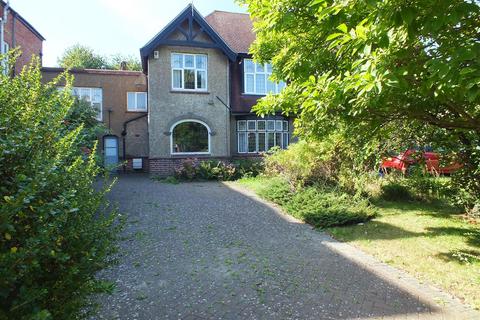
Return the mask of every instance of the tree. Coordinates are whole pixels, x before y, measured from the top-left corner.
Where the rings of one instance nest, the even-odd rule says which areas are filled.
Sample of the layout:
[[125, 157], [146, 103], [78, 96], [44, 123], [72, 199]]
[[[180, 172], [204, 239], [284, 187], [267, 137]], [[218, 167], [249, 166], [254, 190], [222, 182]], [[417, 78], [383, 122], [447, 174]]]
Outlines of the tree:
[[90, 69], [101, 69], [122, 70], [141, 71], [142, 69], [141, 63], [139, 59], [130, 55], [124, 55], [119, 53], [112, 55], [109, 57], [98, 54], [91, 48], [80, 44], [76, 44], [66, 49], [62, 56], [58, 61], [59, 67], [67, 68]]
[[124, 64], [124, 70], [137, 71], [141, 71], [142, 67], [141, 63], [139, 59], [133, 56], [129, 55], [123, 55], [118, 53], [113, 55], [108, 59], [108, 67], [109, 69], [120, 70], [122, 69], [122, 64]]
[[341, 1], [323, 0], [244, 0], [253, 18], [257, 36], [252, 51], [256, 59], [262, 61], [273, 60], [275, 78], [287, 80], [290, 84], [279, 96], [267, 96], [255, 108], [260, 113], [270, 113], [277, 110], [296, 116], [299, 135], [321, 138], [341, 129], [365, 151], [377, 151], [379, 141], [389, 139], [399, 132], [402, 136], [408, 132], [413, 140], [420, 138], [432, 138], [431, 142], [456, 152], [465, 166], [464, 173], [468, 176], [461, 181], [470, 183], [469, 191], [478, 199], [480, 192], [480, 157], [478, 147], [480, 140], [480, 26], [480, 6], [476, 0], [420, 0], [416, 1], [394, 0], [385, 1], [369, 0]]
[[79, 44], [76, 44], [66, 49], [61, 58], [59, 58], [58, 63], [60, 67], [67, 68], [92, 69], [99, 69], [106, 68], [107, 62], [105, 58], [100, 55], [96, 54], [93, 49]]
[[[104, 188], [98, 185], [98, 180], [102, 173], [95, 160], [95, 151], [86, 158], [81, 148], [97, 139], [85, 133], [85, 127], [94, 127], [91, 121], [94, 114], [82, 111], [81, 106], [72, 111], [74, 100], [70, 93], [71, 76], [65, 73], [50, 83], [43, 85], [39, 60], [35, 59], [18, 76], [11, 77], [0, 71], [0, 270], [0, 319], [75, 319], [88, 317], [89, 306], [92, 302], [88, 295], [110, 291], [111, 286], [97, 279], [97, 273], [112, 263], [119, 229], [116, 211], [109, 209], [105, 197], [109, 184]], [[66, 78], [66, 90], [58, 90], [58, 85]], [[14, 66], [15, 57], [9, 57], [8, 62]], [[81, 117], [68, 121], [75, 114], [80, 113]]]

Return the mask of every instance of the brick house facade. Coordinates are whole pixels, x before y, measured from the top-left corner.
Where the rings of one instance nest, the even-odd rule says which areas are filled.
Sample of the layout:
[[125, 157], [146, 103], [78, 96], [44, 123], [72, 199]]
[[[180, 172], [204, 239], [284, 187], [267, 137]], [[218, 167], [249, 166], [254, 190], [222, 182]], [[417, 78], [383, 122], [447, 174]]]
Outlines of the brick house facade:
[[[292, 120], [277, 114], [260, 118], [250, 111], [258, 99], [269, 93], [278, 93], [285, 84], [270, 82], [271, 64], [256, 64], [248, 52], [250, 46], [255, 39], [252, 23], [248, 14], [215, 11], [204, 17], [190, 4], [183, 11], [140, 50], [142, 61], [143, 72], [135, 72], [104, 70], [72, 70], [76, 95], [89, 97], [88, 88], [101, 96], [102, 119], [110, 128], [109, 142], [102, 144], [104, 155], [115, 153], [107, 147], [116, 145], [119, 161], [128, 162], [127, 169], [136, 168], [166, 177], [187, 158], [194, 158], [198, 161], [213, 159], [228, 161], [233, 158], [256, 157], [276, 146], [286, 148], [291, 141], [293, 125]], [[131, 96], [132, 92], [144, 92], [141, 111], [130, 111], [130, 106], [138, 97]], [[64, 70], [56, 68], [43, 68], [44, 80], [50, 80]], [[100, 106], [92, 99], [92, 105]], [[116, 144], [111, 139], [119, 140]]]
[[[9, 49], [20, 48], [21, 52], [21, 56], [18, 58], [14, 67], [14, 73], [16, 74], [20, 72], [23, 66], [27, 65], [30, 62], [33, 55], [38, 56], [41, 60], [43, 53], [43, 42], [45, 39], [34, 27], [12, 8], [9, 8], [7, 22], [5, 26], [4, 37], [4, 41]], [[0, 0], [0, 14], [3, 15], [3, 11], [6, 4], [5, 2]]]

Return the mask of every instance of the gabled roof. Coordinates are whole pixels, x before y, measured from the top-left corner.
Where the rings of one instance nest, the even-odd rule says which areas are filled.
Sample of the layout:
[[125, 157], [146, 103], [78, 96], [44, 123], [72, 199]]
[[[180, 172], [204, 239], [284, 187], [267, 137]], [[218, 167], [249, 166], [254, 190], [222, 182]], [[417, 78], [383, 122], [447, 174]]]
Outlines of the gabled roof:
[[[159, 45], [171, 45], [212, 48], [216, 48], [222, 51], [230, 60], [234, 61], [236, 58], [236, 53], [219, 35], [216, 30], [211, 27], [200, 13], [196, 9], [193, 4], [189, 4], [183, 11], [140, 50], [142, 61], [142, 65], [145, 72], [147, 71], [147, 64], [148, 58]], [[204, 32], [212, 39], [213, 43], [208, 43], [197, 41], [195, 41], [196, 34], [193, 34], [192, 22], [196, 22], [200, 27], [202, 32]], [[168, 37], [177, 30], [186, 36], [187, 40], [172, 40]], [[185, 21], [188, 21], [190, 28], [187, 30], [182, 29], [181, 26]]]
[[[46, 39], [32, 26], [32, 25], [19, 14], [15, 10], [14, 11], [10, 5], [9, 9], [10, 13], [17, 19], [28, 29], [38, 38], [43, 41]], [[5, 7], [6, 4], [5, 1], [1, 0], [0, 1], [0, 6]], [[2, 16], [3, 14], [3, 8], [1, 14]]]
[[251, 45], [254, 41], [256, 37], [253, 31], [253, 25], [249, 14], [220, 11], [215, 10], [204, 18], [217, 32], [230, 47], [237, 53], [247, 54]]

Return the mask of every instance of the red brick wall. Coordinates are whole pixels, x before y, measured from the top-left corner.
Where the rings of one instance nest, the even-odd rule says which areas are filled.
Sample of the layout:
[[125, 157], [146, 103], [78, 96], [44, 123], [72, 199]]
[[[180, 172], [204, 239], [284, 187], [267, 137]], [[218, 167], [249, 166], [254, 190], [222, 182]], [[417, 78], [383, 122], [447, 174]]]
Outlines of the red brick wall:
[[[5, 28], [4, 39], [6, 43], [8, 43], [11, 49], [19, 47], [22, 53], [15, 65], [15, 73], [19, 73], [24, 65], [29, 63], [33, 55], [42, 57], [42, 40], [25, 25], [22, 22], [18, 16], [14, 17], [16, 15], [11, 11], [9, 11], [8, 20]], [[0, 15], [3, 15], [3, 6], [0, 2]]]

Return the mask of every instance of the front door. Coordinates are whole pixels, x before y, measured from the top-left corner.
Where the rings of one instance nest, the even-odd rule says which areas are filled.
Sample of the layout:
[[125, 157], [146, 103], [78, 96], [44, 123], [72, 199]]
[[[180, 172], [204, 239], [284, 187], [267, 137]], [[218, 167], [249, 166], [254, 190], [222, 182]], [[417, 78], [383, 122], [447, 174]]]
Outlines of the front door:
[[111, 169], [115, 169], [118, 165], [118, 138], [115, 136], [107, 136], [105, 137], [104, 138], [104, 166], [107, 168]]

